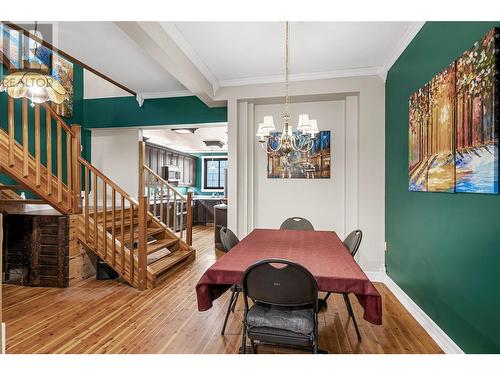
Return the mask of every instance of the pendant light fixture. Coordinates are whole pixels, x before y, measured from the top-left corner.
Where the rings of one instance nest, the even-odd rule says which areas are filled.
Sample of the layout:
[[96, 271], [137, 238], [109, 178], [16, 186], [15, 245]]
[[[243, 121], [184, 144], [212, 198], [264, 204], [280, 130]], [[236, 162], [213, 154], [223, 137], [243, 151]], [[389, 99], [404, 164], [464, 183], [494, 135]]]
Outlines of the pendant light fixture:
[[282, 117], [283, 123], [283, 131], [280, 133], [275, 129], [273, 116], [263, 116], [263, 122], [259, 124], [256, 135], [264, 151], [269, 154], [274, 154], [280, 156], [288, 156], [293, 153], [298, 152], [306, 153], [310, 151], [313, 147], [316, 134], [320, 132], [316, 120], [310, 119], [308, 114], [303, 114], [299, 115], [297, 127], [297, 132], [294, 132], [292, 127], [289, 123], [291, 116], [289, 112], [289, 24], [287, 20], [285, 24], [285, 104], [284, 113]]
[[[41, 64], [37, 62], [30, 62], [28, 69], [14, 70], [1, 81], [0, 86], [0, 92], [5, 91], [11, 98], [26, 98], [30, 100], [32, 105], [50, 101], [60, 105], [65, 99], [66, 91], [59, 81], [58, 81], [51, 76], [43, 73]], [[39, 44], [37, 40], [33, 39], [35, 43], [34, 56], [37, 57]], [[37, 38], [38, 25], [35, 20], [34, 34]]]

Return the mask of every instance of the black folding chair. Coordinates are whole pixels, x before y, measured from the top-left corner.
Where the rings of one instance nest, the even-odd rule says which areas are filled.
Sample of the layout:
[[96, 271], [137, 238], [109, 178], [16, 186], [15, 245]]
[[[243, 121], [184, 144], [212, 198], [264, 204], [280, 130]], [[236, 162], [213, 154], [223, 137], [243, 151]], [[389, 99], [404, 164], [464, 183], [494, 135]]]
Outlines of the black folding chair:
[[314, 228], [310, 221], [304, 218], [298, 217], [291, 217], [287, 219], [281, 224], [280, 229], [297, 230], [315, 231], [314, 230]]
[[[220, 228], [220, 236], [223, 249], [222, 250], [227, 253], [236, 245], [239, 243], [239, 240], [235, 234], [231, 230], [226, 227]], [[231, 292], [231, 296], [225, 318], [223, 326], [221, 331], [221, 335], [224, 335], [228, 319], [230, 312], [234, 312], [235, 307], [240, 293], [242, 291], [241, 286], [235, 284], [230, 287]]]
[[[253, 354], [257, 352], [256, 344], [271, 344], [295, 347], [310, 350], [314, 353], [318, 353], [318, 289], [316, 281], [313, 276], [307, 269], [300, 265], [284, 259], [268, 259], [257, 262], [248, 268], [243, 275], [242, 285], [245, 307], [243, 323], [242, 352], [246, 353], [247, 336], [250, 340]], [[253, 306], [249, 306], [249, 298], [253, 301]]]
[[[362, 238], [362, 230], [354, 230], [347, 236], [343, 242], [349, 251], [352, 257], [355, 256], [359, 248]], [[352, 319], [356, 332], [358, 340], [361, 341], [361, 337], [359, 329], [349, 297], [349, 293], [342, 293], [344, 301], [346, 305], [349, 315]], [[326, 296], [320, 301], [320, 308], [326, 306], [326, 302], [332, 292], [328, 292]]]

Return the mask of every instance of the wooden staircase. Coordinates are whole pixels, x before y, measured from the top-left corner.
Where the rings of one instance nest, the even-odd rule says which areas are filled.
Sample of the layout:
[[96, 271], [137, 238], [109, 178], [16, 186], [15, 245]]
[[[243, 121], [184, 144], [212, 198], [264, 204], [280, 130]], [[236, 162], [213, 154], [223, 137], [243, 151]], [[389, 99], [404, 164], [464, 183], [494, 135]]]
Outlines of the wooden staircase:
[[[117, 272], [123, 279], [138, 289], [154, 288], [171, 267], [196, 256], [192, 246], [192, 220], [189, 212], [187, 223], [181, 223], [179, 233], [170, 229], [168, 220], [157, 213], [156, 194], [151, 195], [151, 184], [145, 189], [145, 168], [142, 155], [140, 159], [140, 181], [139, 200], [135, 199], [81, 156], [80, 129], [78, 125], [69, 126], [46, 104], [37, 104], [30, 110], [27, 99], [13, 99], [8, 97], [7, 108], [0, 108], [0, 117], [7, 112], [7, 124], [0, 124], [0, 172], [7, 174], [25, 189], [29, 190], [63, 214], [78, 215], [78, 238], [81, 244], [95, 253]], [[158, 176], [149, 174], [148, 178], [155, 183], [154, 189], [161, 185], [162, 191], [172, 203], [175, 210], [191, 209], [191, 194], [185, 197]], [[21, 141], [15, 130], [15, 100], [21, 100]], [[19, 186], [0, 187], [1, 199], [20, 200], [12, 190]], [[42, 127], [41, 118], [46, 119]], [[149, 202], [152, 195], [154, 203]], [[144, 144], [140, 148], [144, 153]], [[163, 193], [159, 199], [163, 200]]]

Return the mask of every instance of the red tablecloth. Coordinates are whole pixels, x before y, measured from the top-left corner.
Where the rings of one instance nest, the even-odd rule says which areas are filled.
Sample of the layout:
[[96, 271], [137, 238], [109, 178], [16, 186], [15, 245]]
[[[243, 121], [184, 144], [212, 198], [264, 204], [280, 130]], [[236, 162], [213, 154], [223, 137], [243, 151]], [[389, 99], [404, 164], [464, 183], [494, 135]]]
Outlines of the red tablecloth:
[[346, 292], [355, 294], [358, 300], [364, 309], [364, 319], [374, 324], [382, 324], [382, 306], [381, 297], [377, 290], [354, 260], [335, 232], [325, 231], [303, 231], [287, 230], [255, 229], [228, 253], [223, 256], [204, 273], [196, 287], [198, 306], [199, 311], [204, 311], [212, 308], [212, 302], [220, 296], [233, 284], [240, 284], [243, 274], [247, 267], [260, 260], [271, 258], [279, 258], [291, 260], [304, 266], [313, 274], [318, 284], [319, 290], [325, 292]]

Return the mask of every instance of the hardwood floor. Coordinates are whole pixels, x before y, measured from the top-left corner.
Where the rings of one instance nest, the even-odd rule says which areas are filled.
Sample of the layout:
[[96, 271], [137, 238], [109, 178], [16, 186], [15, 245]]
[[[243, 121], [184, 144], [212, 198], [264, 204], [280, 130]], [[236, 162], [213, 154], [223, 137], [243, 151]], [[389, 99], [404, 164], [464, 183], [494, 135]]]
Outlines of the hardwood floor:
[[[235, 313], [230, 316], [225, 336], [220, 335], [229, 297], [229, 292], [216, 301], [213, 308], [205, 312], [198, 312], [196, 304], [195, 285], [205, 270], [223, 253], [213, 250], [213, 228], [195, 227], [193, 232], [197, 258], [187, 266], [174, 268], [163, 282], [155, 289], [141, 292], [121, 282], [89, 279], [67, 289], [22, 287], [10, 285], [3, 285], [3, 312], [7, 327], [7, 353], [237, 353], [241, 342], [241, 322], [243, 305], [240, 297]], [[351, 298], [363, 338], [362, 342], [358, 342], [355, 331], [341, 296], [331, 296], [327, 310], [320, 313], [319, 329], [320, 347], [332, 353], [443, 353], [437, 345], [383, 284], [375, 284], [382, 295], [384, 324], [378, 327], [362, 320], [362, 309], [355, 298]], [[297, 351], [267, 346], [261, 346], [258, 353], [292, 353]]]

